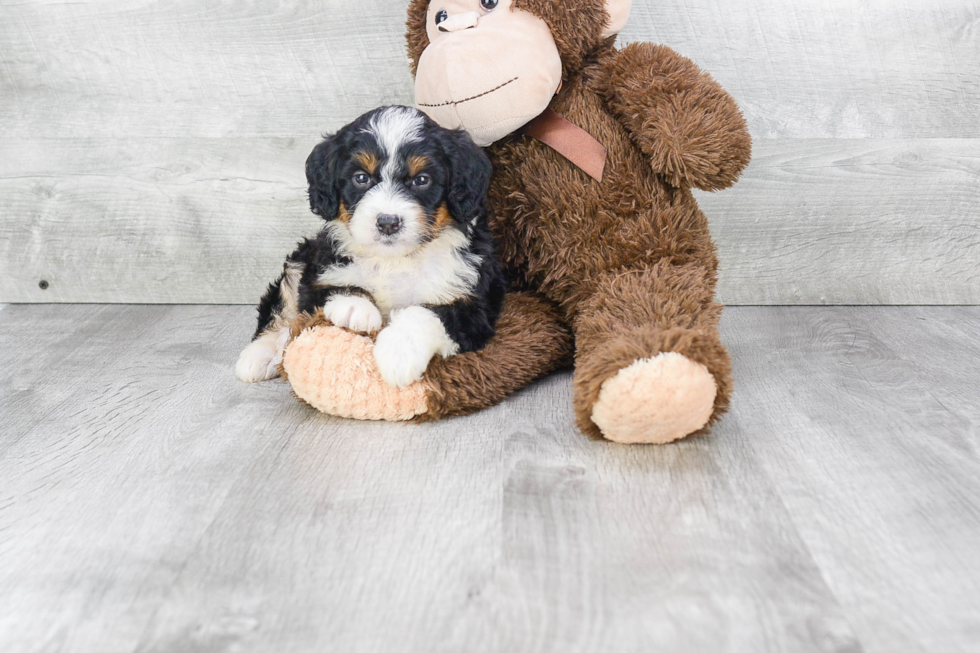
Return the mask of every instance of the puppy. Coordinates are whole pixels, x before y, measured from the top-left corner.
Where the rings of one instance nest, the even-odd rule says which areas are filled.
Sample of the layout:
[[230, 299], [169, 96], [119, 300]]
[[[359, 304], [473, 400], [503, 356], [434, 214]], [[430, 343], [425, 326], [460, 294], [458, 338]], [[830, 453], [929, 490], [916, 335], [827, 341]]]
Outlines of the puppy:
[[373, 353], [382, 378], [393, 387], [404, 387], [421, 378], [434, 355], [445, 357], [482, 348], [493, 334], [506, 289], [489, 230], [485, 198], [491, 175], [491, 162], [463, 130], [444, 130], [416, 109], [405, 107], [385, 107], [366, 114], [317, 145], [305, 164], [311, 210], [327, 222], [317, 237], [304, 240], [287, 259], [281, 277], [269, 287], [259, 305], [258, 327], [252, 343], [243, 351], [236, 366], [236, 377], [248, 383], [274, 378], [290, 337], [290, 325], [300, 314], [321, 311], [336, 326], [364, 333], [378, 332]]

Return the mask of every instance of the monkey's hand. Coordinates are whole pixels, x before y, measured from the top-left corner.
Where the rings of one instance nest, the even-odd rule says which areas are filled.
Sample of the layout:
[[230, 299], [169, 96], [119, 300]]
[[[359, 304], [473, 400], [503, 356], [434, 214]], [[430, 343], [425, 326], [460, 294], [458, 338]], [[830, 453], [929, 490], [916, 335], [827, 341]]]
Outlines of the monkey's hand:
[[603, 94], [610, 108], [630, 133], [634, 141], [651, 159], [655, 171], [663, 175], [669, 184], [679, 188], [695, 187], [704, 190], [718, 190], [731, 186], [748, 163], [751, 155], [751, 140], [742, 114], [732, 97], [715, 81], [692, 62], [667, 47], [650, 43], [633, 43], [606, 56], [601, 63], [606, 73], [603, 85]]

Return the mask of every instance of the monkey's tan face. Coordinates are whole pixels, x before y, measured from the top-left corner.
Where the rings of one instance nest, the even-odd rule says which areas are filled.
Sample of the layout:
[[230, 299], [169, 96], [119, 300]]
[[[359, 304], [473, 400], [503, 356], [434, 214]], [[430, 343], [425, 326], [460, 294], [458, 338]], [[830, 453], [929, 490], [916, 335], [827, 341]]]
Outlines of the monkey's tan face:
[[561, 83], [562, 63], [551, 32], [544, 21], [530, 13], [512, 8], [512, 0], [430, 0], [427, 21], [427, 32], [430, 44], [421, 56], [416, 77], [416, 102], [419, 108], [444, 128], [465, 128], [477, 144], [486, 146], [518, 129], [546, 109]]

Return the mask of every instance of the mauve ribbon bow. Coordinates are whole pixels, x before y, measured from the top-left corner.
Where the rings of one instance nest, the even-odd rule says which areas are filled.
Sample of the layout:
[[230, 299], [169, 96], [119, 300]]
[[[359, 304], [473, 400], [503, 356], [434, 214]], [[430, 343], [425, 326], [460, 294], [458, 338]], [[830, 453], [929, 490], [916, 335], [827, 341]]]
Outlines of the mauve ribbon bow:
[[552, 110], [546, 109], [543, 113], [528, 124], [525, 130], [527, 134], [552, 148], [596, 180], [602, 182], [607, 152], [606, 148], [587, 132]]

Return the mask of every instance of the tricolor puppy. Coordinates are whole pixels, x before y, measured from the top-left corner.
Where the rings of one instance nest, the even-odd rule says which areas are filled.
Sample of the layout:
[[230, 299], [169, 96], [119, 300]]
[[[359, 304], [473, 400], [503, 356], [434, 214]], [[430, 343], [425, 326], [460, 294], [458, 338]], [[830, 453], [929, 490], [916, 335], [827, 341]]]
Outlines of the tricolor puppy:
[[482, 348], [492, 336], [504, 296], [505, 285], [489, 232], [485, 197], [492, 169], [489, 160], [464, 131], [443, 129], [417, 110], [406, 107], [385, 107], [366, 114], [316, 146], [306, 163], [311, 210], [327, 222], [317, 237], [303, 241], [287, 259], [281, 277], [270, 286], [260, 303], [258, 326], [253, 342], [243, 351], [236, 367], [237, 378], [250, 383], [274, 377], [289, 339], [291, 321], [301, 314], [321, 310], [334, 325], [365, 333], [378, 332], [373, 353], [382, 376], [390, 385], [403, 387], [421, 378], [433, 356], [445, 357]]

